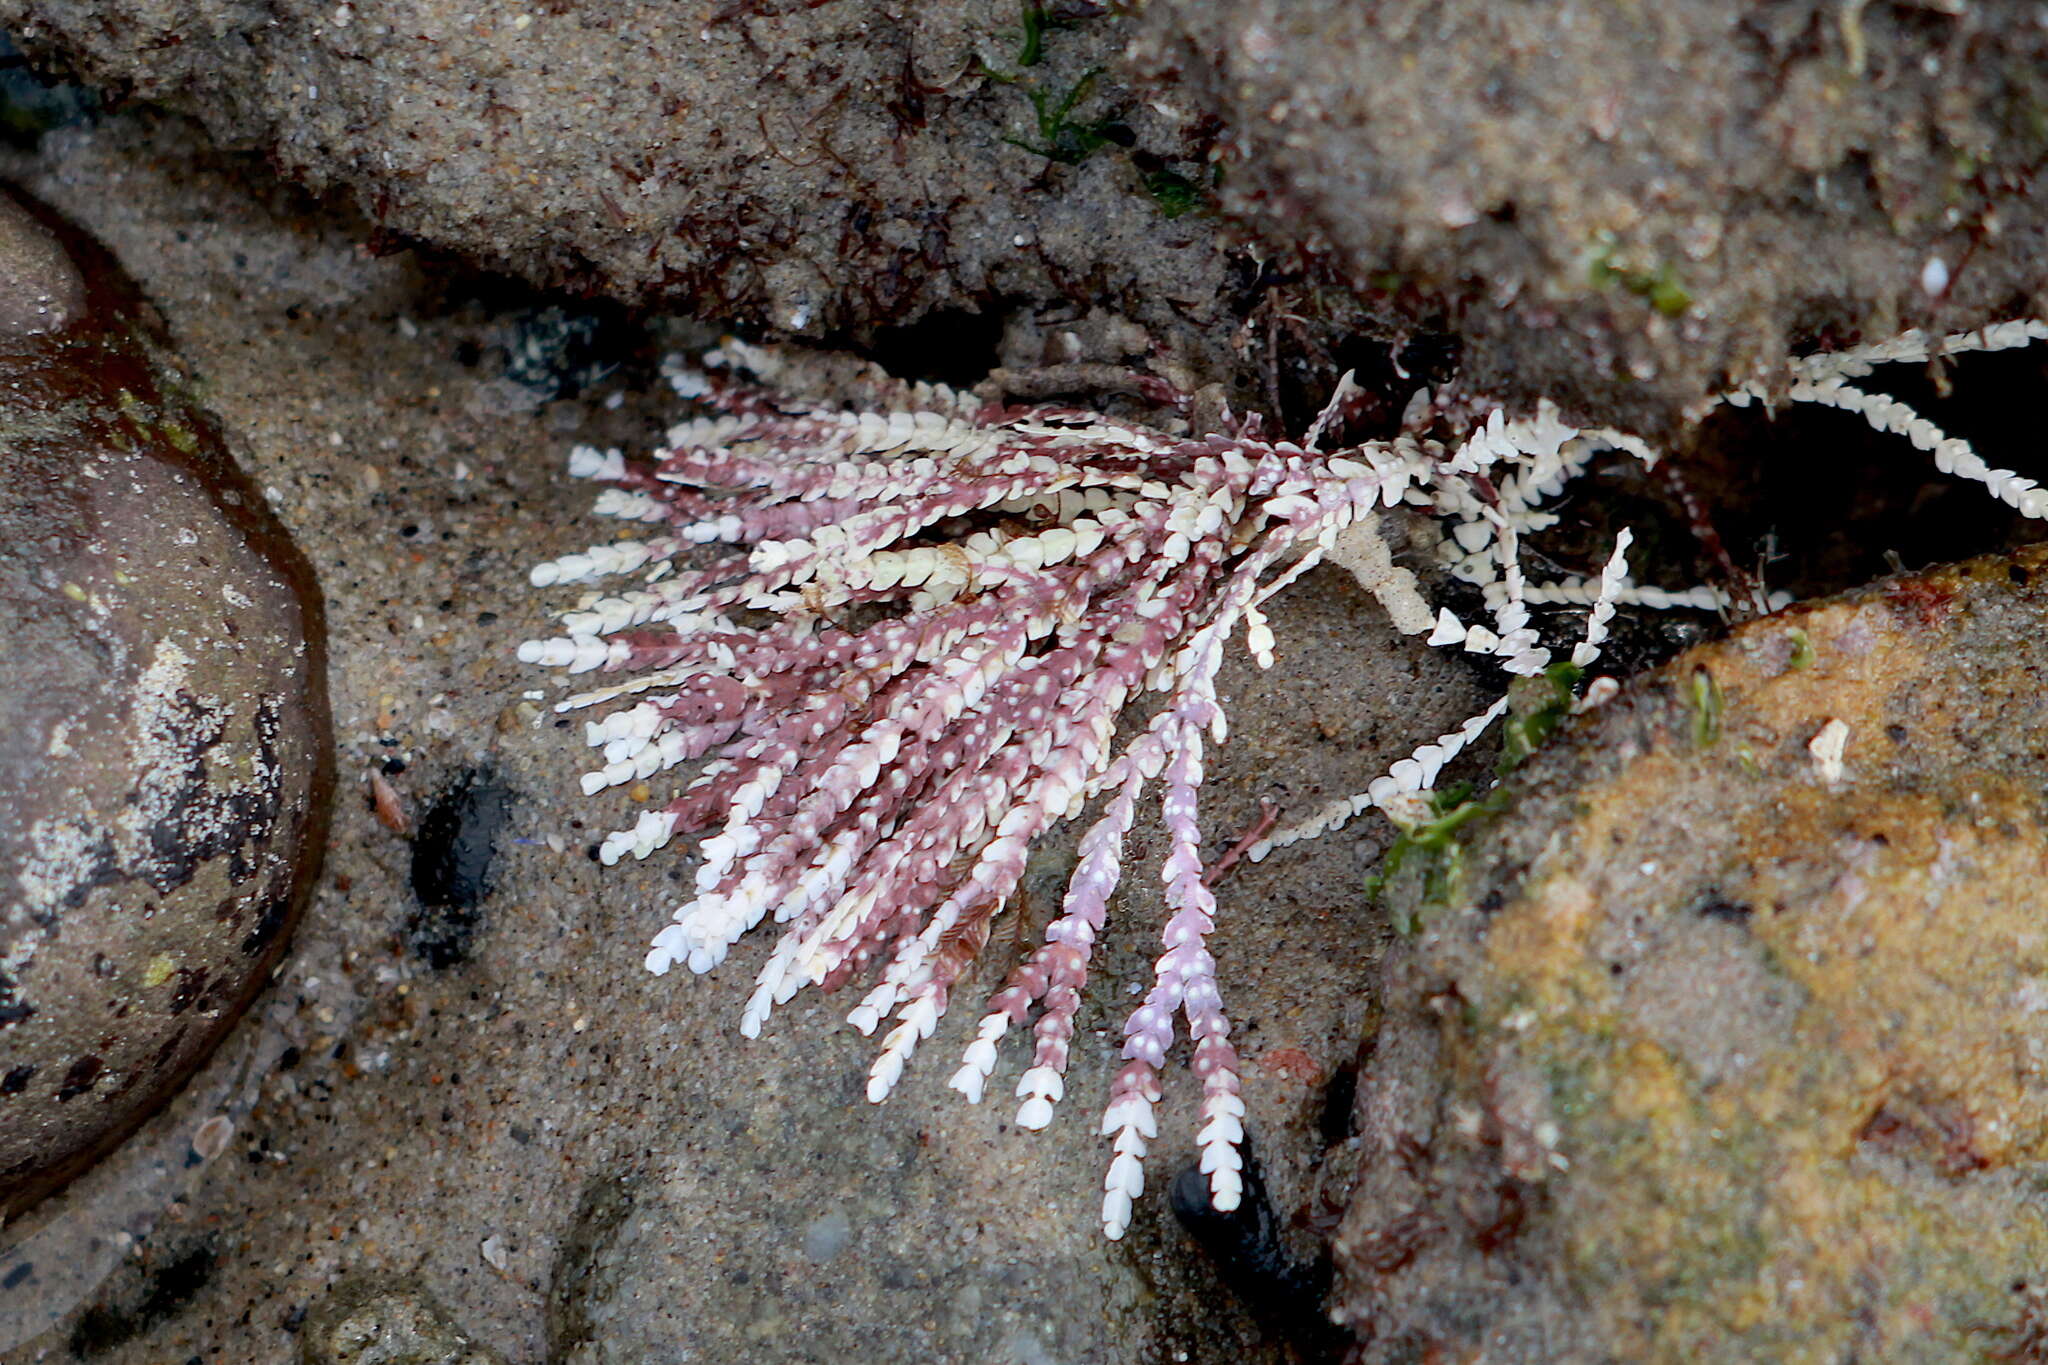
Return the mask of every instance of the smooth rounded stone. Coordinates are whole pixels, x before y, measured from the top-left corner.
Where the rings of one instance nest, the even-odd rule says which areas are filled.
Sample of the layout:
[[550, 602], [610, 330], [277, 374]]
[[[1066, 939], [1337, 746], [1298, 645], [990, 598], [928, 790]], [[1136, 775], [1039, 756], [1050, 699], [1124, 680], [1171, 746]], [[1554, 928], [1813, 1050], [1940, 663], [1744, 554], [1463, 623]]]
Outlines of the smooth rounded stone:
[[340, 1282], [308, 1317], [302, 1329], [302, 1365], [502, 1365], [503, 1357], [487, 1346], [479, 1345], [457, 1327], [426, 1287], [410, 1277], [368, 1275]]
[[1130, 23], [1118, 8], [1083, 4], [1022, 7], [1013, 0], [680, 5], [668, 0], [559, 0], [482, 14], [466, 0], [268, 0], [257, 20], [244, 0], [0, 0], [0, 19], [29, 50], [97, 82], [194, 115], [228, 146], [262, 148], [285, 173], [314, 187], [346, 187], [388, 235], [419, 238], [541, 282], [667, 303], [713, 318], [808, 336], [1046, 301], [1121, 308], [1170, 344], [1208, 323], [1219, 347], [1236, 324], [1224, 235], [1205, 208], [1210, 128], [1195, 113], [1142, 99], [1116, 71]]
[[2048, 286], [2048, 200], [2034, 191], [2048, 91], [2048, 33], [2025, 7], [1949, 6], [1947, 12], [1857, 3], [1733, 6], [1702, 0], [1641, 6], [1500, 3], [1496, 0], [1155, 0], [1143, 7], [1131, 55], [1169, 100], [1215, 115], [1226, 127], [1222, 203], [1272, 240], [1309, 247], [1378, 302], [1435, 326], [1447, 312], [1464, 341], [1460, 381], [1513, 406], [1542, 396], [1635, 431], [1671, 426], [1683, 407], [1818, 338], [1876, 340], [1912, 326], [1954, 331], [2011, 316]]
[[160, 322], [106, 251], [23, 196], [0, 193], [0, 1143], [0, 1213], [11, 1216], [65, 1181], [145, 1118], [199, 1065], [269, 975], [315, 876], [333, 780], [320, 608], [310, 569], [188, 393]]
[[1386, 958], [1385, 1016], [1360, 1076], [1353, 1137], [1332, 1153], [1330, 1193], [1348, 1206], [1334, 1240], [1336, 1317], [1357, 1335], [1361, 1360], [1938, 1360], [2034, 1358], [2048, 1241], [2048, 733], [2048, 546], [1896, 580], [1746, 624], [1721, 643], [1694, 648], [1573, 722], [1507, 784], [1504, 806], [1461, 833], [1462, 861], [1401, 873], [1391, 909], [1421, 926]]

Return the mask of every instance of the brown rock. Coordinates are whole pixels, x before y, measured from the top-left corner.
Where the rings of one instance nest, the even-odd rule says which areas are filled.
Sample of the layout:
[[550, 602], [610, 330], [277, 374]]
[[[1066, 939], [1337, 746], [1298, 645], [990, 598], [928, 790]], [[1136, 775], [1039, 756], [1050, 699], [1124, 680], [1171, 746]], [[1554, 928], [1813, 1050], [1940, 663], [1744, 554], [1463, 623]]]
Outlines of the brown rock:
[[2048, 855], [2048, 546], [1878, 584], [1755, 622], [1640, 679], [1533, 758], [1436, 866], [1401, 875], [1395, 909], [1422, 927], [1387, 957], [1385, 1018], [1359, 1082], [1355, 1137], [1336, 1154], [1349, 1204], [1335, 1238], [1337, 1316], [1359, 1336], [1362, 1361], [1489, 1357], [1545, 1361], [2036, 1358], [2041, 1318], [2037, 1278], [2048, 1259], [2048, 929], [2041, 888]]
[[105, 250], [23, 196], [0, 201], [0, 543], [0, 981], [0, 1212], [12, 1215], [75, 1174], [155, 1109], [208, 1053], [268, 976], [314, 877], [327, 821], [331, 759], [319, 598], [308, 567], [186, 390], [161, 324]]
[[676, 4], [669, 0], [569, 0], [490, 10], [438, 0], [270, 0], [259, 15], [237, 0], [0, 0], [0, 21], [31, 50], [76, 67], [91, 81], [193, 113], [226, 145], [261, 148], [292, 178], [351, 191], [388, 238], [416, 237], [548, 284], [596, 287], [632, 301], [657, 300], [714, 318], [810, 336], [1046, 301], [1118, 308], [1171, 344], [1206, 326], [1212, 348], [1233, 330], [1223, 236], [1200, 205], [1208, 137], [1200, 119], [1141, 100], [1114, 69], [1130, 24], [1112, 6], [1039, 5], [1028, 35], [1015, 0], [916, 5], [887, 0], [816, 4]]
[[1143, 7], [1133, 51], [1171, 99], [1213, 114], [1227, 126], [1223, 204], [1273, 239], [1310, 248], [1379, 302], [1463, 336], [1462, 380], [1513, 405], [1546, 395], [1569, 409], [1646, 433], [1673, 423], [1682, 407], [1819, 338], [1874, 340], [1910, 326], [1956, 331], [2038, 309], [2047, 281], [2040, 111], [2048, 99], [2048, 38], [2030, 11], [1997, 5], [1922, 9], [1875, 5], [1666, 3], [1643, 7], [1456, 0], [1359, 4], [1352, 0], [1159, 0]]

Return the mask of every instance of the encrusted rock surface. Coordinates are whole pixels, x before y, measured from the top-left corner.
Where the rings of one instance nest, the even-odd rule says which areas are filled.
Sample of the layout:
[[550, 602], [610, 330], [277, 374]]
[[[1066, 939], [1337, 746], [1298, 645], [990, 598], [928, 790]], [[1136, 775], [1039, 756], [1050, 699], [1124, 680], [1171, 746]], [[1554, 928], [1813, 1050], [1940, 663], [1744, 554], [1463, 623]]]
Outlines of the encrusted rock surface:
[[1273, 240], [1309, 246], [1374, 299], [1426, 318], [1442, 313], [1465, 344], [1464, 380], [1477, 390], [1526, 401], [1545, 394], [1600, 421], [1653, 431], [1702, 394], [1815, 340], [1880, 339], [1912, 325], [1952, 331], [2039, 309], [2048, 281], [2048, 202], [2036, 188], [2048, 150], [2048, 34], [2030, 9], [1990, 5], [1867, 6], [1806, 0], [1737, 6], [1699, 3], [1622, 6], [1456, 0], [1156, 0], [1144, 8], [1135, 54], [1168, 99], [1219, 117], [1227, 129], [1223, 203]]
[[33, 51], [61, 56], [93, 81], [195, 114], [227, 145], [262, 148], [288, 174], [314, 187], [345, 186], [385, 232], [422, 239], [546, 283], [590, 287], [802, 335], [912, 321], [935, 311], [983, 312], [1010, 303], [1068, 302], [1126, 310], [1171, 346], [1215, 346], [1230, 329], [1225, 254], [1213, 221], [1199, 215], [1207, 129], [1152, 109], [1113, 71], [1128, 23], [1091, 5], [1060, 5], [1025, 29], [1013, 0], [918, 5], [882, 0], [830, 4], [678, 4], [665, 0], [553, 0], [522, 7], [412, 0], [287, 0], [254, 7], [240, 0], [6, 0], [0, 18]]
[[[107, 85], [192, 112], [226, 143], [258, 148], [305, 185], [346, 187], [388, 238], [413, 237], [532, 277], [801, 336], [1057, 303], [1113, 309], [1174, 359], [1257, 392], [1261, 375], [1306, 366], [1314, 389], [1365, 357], [1353, 338], [1439, 329], [1461, 340], [1466, 384], [1514, 402], [1545, 395], [1601, 422], [1666, 429], [1688, 403], [1798, 346], [1970, 325], [2037, 309], [2048, 285], [2048, 200], [2035, 190], [2048, 150], [2048, 36], [2025, 7], [1666, 4], [1653, 11], [1542, 5], [1159, 0], [1142, 7], [1014, 3], [670, 4], [664, 0], [563, 0], [486, 11], [457, 0], [0, 0], [30, 50]], [[981, 359], [996, 328], [960, 323], [957, 346]], [[1265, 244], [1233, 253], [1239, 228]]]
[[2020, 1359], [2041, 1334], [2038, 1281], [2048, 1254], [2048, 929], [2040, 895], [2047, 854], [2048, 546], [1905, 578], [1755, 622], [1648, 675], [1570, 727], [1512, 781], [1504, 808], [1461, 836], [1463, 867], [1441, 905], [1413, 878], [1396, 891], [1423, 931], [1386, 958], [1384, 1018], [1360, 1081], [1353, 1136], [1329, 1170], [1350, 1205], [1336, 1236], [1337, 1308], [1370, 1362], [1484, 1351], [1517, 1360]]
[[1344, 366], [1385, 364], [1386, 338], [1442, 331], [1463, 345], [1466, 383], [1511, 402], [1549, 395], [1578, 415], [1652, 431], [1673, 425], [1686, 404], [1798, 346], [1888, 335], [1910, 325], [1952, 331], [2039, 308], [2048, 282], [2048, 198], [2035, 191], [2048, 150], [2048, 35], [2024, 6], [1684, 3], [1637, 10], [1550, 3], [1159, 0], [1141, 7], [979, 0], [943, 5], [565, 0], [496, 8], [449, 0], [0, 0], [29, 51], [112, 88], [191, 112], [229, 146], [260, 148], [293, 178], [351, 192], [387, 244], [412, 237], [527, 276], [791, 335], [858, 334], [943, 313], [950, 345], [984, 369], [999, 314], [1049, 305], [1107, 309], [1135, 322], [1166, 357], [1270, 402], [1284, 378], [1320, 393]]
[[270, 973], [312, 884], [325, 833], [331, 762], [319, 601], [308, 567], [189, 393], [160, 324], [107, 253], [38, 205], [0, 190], [0, 663], [0, 1107], [0, 1212], [16, 1214], [143, 1120], [208, 1053]]

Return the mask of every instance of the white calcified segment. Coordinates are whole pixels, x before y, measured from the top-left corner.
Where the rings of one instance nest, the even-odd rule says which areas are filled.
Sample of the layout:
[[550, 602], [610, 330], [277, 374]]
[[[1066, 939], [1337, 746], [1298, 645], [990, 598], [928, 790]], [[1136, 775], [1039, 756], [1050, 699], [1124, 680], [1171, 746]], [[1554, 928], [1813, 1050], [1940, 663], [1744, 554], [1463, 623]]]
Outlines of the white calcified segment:
[[1127, 1232], [1135, 1199], [1144, 1189], [1143, 1160], [1147, 1153], [1149, 1140], [1158, 1135], [1152, 1100], [1136, 1092], [1116, 1100], [1105, 1113], [1101, 1127], [1103, 1136], [1113, 1136], [1113, 1157], [1105, 1178], [1101, 1216], [1105, 1237], [1118, 1241]]
[[592, 508], [594, 514], [613, 517], [622, 520], [652, 523], [665, 522], [670, 518], [667, 504], [650, 494], [609, 487], [600, 493]]
[[654, 735], [665, 723], [659, 702], [649, 701], [609, 714], [598, 721], [585, 723], [585, 738], [587, 746], [595, 748], [604, 747], [624, 741], [643, 743]]
[[[1735, 605], [1734, 600], [1725, 590], [1703, 585], [1680, 590], [1622, 582], [1614, 588], [1610, 599], [1616, 607], [1638, 607], [1651, 610], [1686, 609], [1704, 611], [1727, 611]], [[1525, 591], [1525, 599], [1533, 605], [1590, 607], [1601, 596], [1603, 589], [1599, 580], [1570, 579], [1548, 584], [1529, 584]], [[1767, 603], [1771, 610], [1780, 610], [1792, 602], [1790, 594], [1780, 591], [1768, 595]]]
[[610, 642], [594, 634], [578, 633], [565, 637], [523, 642], [517, 651], [520, 661], [565, 669], [572, 674], [586, 672], [608, 665], [617, 667], [630, 658], [630, 648], [624, 641]]
[[1260, 668], [1271, 668], [1275, 661], [1274, 653], [1275, 639], [1267, 618], [1256, 605], [1247, 605], [1244, 611], [1246, 648]]
[[691, 760], [697, 754], [692, 744], [693, 735], [683, 731], [669, 731], [649, 741], [630, 739], [613, 740], [606, 748], [606, 762], [603, 768], [583, 774], [580, 780], [584, 795], [588, 796], [611, 787], [638, 781]]
[[1533, 415], [1507, 423], [1504, 432], [1507, 439], [1507, 449], [1496, 457], [1500, 460], [1539, 470], [1559, 459], [1567, 444], [1580, 434], [1578, 429], [1563, 422], [1555, 405], [1547, 399], [1541, 399]]
[[1475, 519], [1455, 525], [1451, 531], [1451, 539], [1468, 554], [1477, 554], [1489, 548], [1494, 540], [1494, 528], [1483, 519]]
[[1636, 458], [1647, 468], [1654, 468], [1661, 459], [1661, 453], [1640, 437], [1633, 434], [1606, 427], [1586, 428], [1580, 435], [1586, 439], [1608, 448], [1620, 450]]
[[725, 416], [688, 420], [671, 426], [665, 434], [666, 446], [656, 451], [657, 460], [664, 460], [680, 452], [699, 449], [714, 449], [725, 446], [745, 429], [739, 418]]
[[1624, 528], [1617, 537], [1614, 550], [1602, 571], [1581, 642], [1575, 646], [1571, 658], [1572, 664], [1580, 668], [1587, 667], [1599, 657], [1601, 646], [1607, 638], [1608, 627], [1616, 611], [1615, 598], [1627, 576], [1626, 553], [1633, 540], [1633, 531]]
[[[1527, 626], [1528, 612], [1524, 594], [1524, 579], [1519, 563], [1519, 529], [1505, 509], [1488, 509], [1487, 521], [1495, 533], [1489, 553], [1497, 559], [1502, 569], [1498, 577], [1499, 593], [1488, 598], [1495, 620], [1492, 628], [1475, 625], [1464, 630], [1459, 642], [1466, 652], [1498, 656], [1503, 669], [1513, 675], [1528, 675], [1540, 671], [1549, 663], [1549, 652], [1538, 645], [1536, 632]], [[1443, 623], [1440, 619], [1438, 634], [1443, 634]]]
[[[575, 694], [556, 703], [553, 708], [558, 714], [585, 709], [643, 693], [673, 687], [701, 674], [694, 665], [638, 675], [614, 685]], [[538, 650], [553, 642], [527, 642]], [[525, 658], [527, 646], [521, 646], [521, 657]]]
[[1347, 370], [1339, 379], [1324, 407], [1312, 423], [1303, 440], [1304, 447], [1310, 451], [1319, 450], [1322, 440], [1342, 414], [1345, 404], [1364, 393], [1362, 389], [1355, 381], [1355, 372]]
[[1113, 1160], [1104, 1182], [1105, 1191], [1101, 1215], [1105, 1237], [1113, 1241], [1120, 1240], [1128, 1228], [1135, 1200], [1144, 1187], [1142, 1160], [1145, 1153], [1145, 1144], [1142, 1138], [1133, 1137], [1127, 1132], [1119, 1135]]
[[[992, 506], [989, 510], [1001, 515], [1022, 516], [1042, 516], [1062, 524], [1072, 525], [1084, 516], [1120, 509], [1118, 496], [1114, 486], [1093, 485], [1065, 488], [1046, 494], [1036, 494], [1006, 500]], [[1136, 485], [1136, 478], [1118, 481]]]
[[[738, 938], [761, 922], [773, 907], [778, 922], [797, 918], [843, 887], [859, 843], [855, 829], [837, 833], [812, 854], [794, 881], [773, 867], [763, 867], [764, 858], [751, 857], [738, 884], [724, 895], [706, 894], [693, 904], [691, 917], [685, 922], [693, 965], [701, 959], [704, 971], [718, 964]], [[789, 935], [777, 946], [776, 957], [787, 956], [792, 970], [803, 964], [802, 945]], [[815, 983], [819, 975], [806, 969], [803, 980]]]
[[899, 1079], [916, 1044], [934, 1031], [942, 1007], [932, 995], [919, 992], [906, 1003], [899, 1016], [900, 1021], [884, 1039], [882, 1049], [871, 1068], [866, 1093], [870, 1102], [879, 1103], [886, 1099]]
[[[847, 1017], [847, 1021], [865, 1036], [871, 1036], [884, 1018], [908, 1000], [928, 976], [927, 964], [939, 941], [967, 908], [975, 891], [964, 886], [936, 908], [923, 932], [902, 944], [875, 987]], [[899, 1029], [893, 1030], [885, 1043], [885, 1054], [901, 1052], [891, 1069], [871, 1072], [870, 1099], [876, 1102], [875, 1088], [880, 1083], [882, 1095], [886, 1095], [916, 1039]], [[885, 1083], [876, 1080], [876, 1076], [889, 1075]]]
[[941, 1005], [934, 998], [929, 965], [932, 955], [963, 914], [981, 900], [1002, 894], [993, 883], [1007, 864], [1021, 869], [1027, 843], [1019, 831], [1032, 822], [1030, 808], [1022, 805], [1005, 815], [995, 837], [980, 852], [967, 883], [933, 911], [930, 922], [917, 938], [905, 944], [884, 975], [883, 983], [848, 1019], [865, 1034], [870, 1033], [882, 1014], [902, 1001], [898, 1024], [884, 1039], [883, 1048], [870, 1073], [868, 1099], [879, 1103], [892, 1090], [916, 1044], [933, 1032]]
[[601, 451], [589, 445], [578, 445], [570, 451], [568, 463], [570, 476], [603, 481], [617, 481], [624, 478], [626, 470], [623, 453], [615, 448]]
[[[2038, 319], [2019, 319], [1934, 339], [1915, 329], [1889, 339], [1837, 352], [1794, 359], [1788, 368], [1796, 378], [1787, 395], [1793, 402], [1812, 402], [1853, 412], [1878, 430], [1901, 435], [1933, 456], [1940, 472], [1982, 483], [2001, 500], [2030, 518], [2048, 518], [2048, 491], [2009, 470], [1992, 468], [1962, 439], [1949, 437], [1935, 424], [1898, 399], [1862, 390], [1846, 381], [1867, 376], [1881, 363], [1924, 363], [1937, 356], [2009, 349], [2048, 340], [2048, 324]], [[1769, 381], [1758, 381], [1721, 394], [1719, 401], [1740, 407], [1770, 395]]]
[[1567, 484], [1581, 474], [1592, 459], [1608, 443], [1589, 434], [1580, 432], [1552, 449], [1546, 449], [1498, 473], [1496, 511], [1525, 533], [1555, 522], [1553, 515], [1537, 510], [1541, 502], [1561, 494]]
[[1196, 1139], [1200, 1155], [1200, 1169], [1211, 1176], [1211, 1203], [1217, 1210], [1227, 1212], [1239, 1207], [1242, 1193], [1242, 1148], [1244, 1133], [1242, 1122], [1246, 1111], [1241, 1097], [1232, 1091], [1211, 1095], [1204, 1103], [1202, 1111], [1203, 1122]]
[[1064, 1078], [1058, 1071], [1048, 1066], [1036, 1066], [1027, 1070], [1020, 1079], [1015, 1095], [1021, 1102], [1014, 1119], [1019, 1126], [1031, 1131], [1041, 1130], [1050, 1124], [1056, 1104], [1064, 1097]]
[[1386, 808], [1403, 794], [1430, 788], [1447, 763], [1482, 734], [1507, 708], [1506, 696], [1456, 729], [1422, 746], [1396, 764], [1364, 792], [1324, 804], [1305, 819], [1274, 831], [1245, 851], [1247, 860], [1258, 863], [1273, 851], [1338, 829], [1369, 808]]
[[1813, 402], [1855, 413], [1879, 431], [1901, 435], [1921, 450], [1931, 453], [1938, 471], [1984, 484], [1993, 495], [2030, 518], [2048, 517], [2048, 494], [2033, 480], [2022, 477], [2011, 470], [1991, 467], [1965, 440], [1947, 436], [1940, 427], [1903, 402], [1887, 395], [1868, 392], [1835, 379], [1793, 385], [1790, 396], [1796, 401]]
[[[1520, 542], [1558, 521], [1557, 498], [1605, 451], [1654, 463], [1658, 452], [1628, 432], [1568, 425], [1549, 403], [1517, 415], [1455, 392], [1419, 393], [1395, 438], [1322, 453], [1355, 393], [1342, 383], [1301, 446], [1242, 435], [1180, 436], [1065, 408], [996, 409], [958, 392], [839, 363], [830, 380], [874, 395], [872, 412], [808, 405], [794, 395], [829, 368], [793, 352], [735, 342], [665, 371], [678, 394], [703, 403], [644, 464], [592, 446], [570, 452], [571, 474], [598, 482], [596, 514], [653, 530], [558, 557], [529, 574], [539, 587], [623, 580], [622, 591], [589, 588], [520, 659], [573, 673], [608, 668], [618, 676], [555, 704], [559, 712], [604, 707], [581, 731], [597, 758], [582, 784], [592, 793], [698, 763], [678, 798], [600, 843], [600, 862], [648, 856], [683, 826], [707, 829], [693, 892], [651, 942], [647, 968], [708, 970], [766, 918], [784, 924], [740, 1013], [748, 1037], [798, 991], [873, 966], [851, 1024], [880, 1038], [867, 1093], [885, 1099], [942, 1013], [1042, 831], [1106, 799], [1082, 841], [1062, 914], [989, 1003], [950, 1081], [971, 1102], [985, 1094], [1003, 1043], [1020, 1024], [1033, 1054], [1014, 1087], [1020, 1128], [1047, 1126], [1059, 1104], [1091, 954], [1107, 918], [1138, 793], [1162, 783], [1169, 918], [1151, 990], [1131, 1017], [1102, 1125], [1112, 1142], [1101, 1211], [1107, 1237], [1127, 1230], [1157, 1129], [1158, 1075], [1183, 1014], [1203, 1095], [1194, 1141], [1217, 1208], [1241, 1201], [1244, 1106], [1209, 938], [1218, 908], [1201, 875], [1195, 811], [1204, 732], [1222, 740], [1226, 717], [1213, 688], [1225, 646], [1238, 638], [1261, 666], [1278, 650], [1266, 603], [1325, 557], [1353, 572], [1400, 630], [1526, 675], [1548, 666], [1537, 609], [1585, 609], [1575, 664], [1596, 659], [1621, 608], [1724, 608], [1719, 588], [1665, 589], [1629, 581], [1627, 531], [1594, 577], [1531, 585], [1520, 568]], [[1898, 400], [1854, 384], [1880, 365], [2048, 341], [2048, 325], [2029, 319], [1946, 338], [1915, 334], [1793, 364], [1721, 399], [1738, 406], [1768, 395], [1843, 409], [1928, 451], [1938, 469], [1979, 482], [2027, 515], [2048, 516], [2048, 489], [1987, 459]], [[1364, 792], [1257, 843], [1252, 859], [1375, 806], [1398, 822], [1425, 819], [1444, 768], [1505, 711], [1505, 700], [1396, 762]], [[1379, 517], [1393, 510], [1439, 537], [1421, 551], [1483, 596], [1483, 616], [1439, 607], [1380, 535]], [[1807, 742], [1819, 781], [1846, 781], [1847, 727], [1831, 721]], [[1163, 694], [1153, 720], [1118, 750], [1123, 706], [1147, 687]], [[1452, 413], [1485, 412], [1462, 441], [1431, 434]], [[1594, 679], [1580, 706], [1612, 696], [1612, 679]]]
[[994, 1011], [982, 1020], [975, 1037], [964, 1053], [962, 1064], [949, 1081], [949, 1087], [961, 1093], [969, 1103], [978, 1104], [983, 1095], [987, 1079], [992, 1072], [998, 1055], [998, 1045], [1010, 1026], [1009, 1015]]
[[642, 814], [632, 829], [608, 834], [600, 845], [599, 860], [605, 866], [614, 865], [629, 854], [637, 859], [644, 858], [668, 842], [675, 827], [675, 817], [665, 812], [649, 811]]
[[[590, 547], [585, 551], [535, 566], [528, 577], [536, 587], [589, 581], [633, 572], [652, 562], [672, 559], [681, 547], [674, 537], [646, 541], [623, 540]], [[641, 520], [658, 520], [658, 517], [646, 517]], [[620, 494], [620, 498], [640, 495]]]
[[775, 1006], [789, 998], [784, 992], [786, 984], [793, 994], [794, 986], [790, 985], [796, 953], [796, 941], [793, 936], [786, 936], [778, 944], [756, 979], [756, 985], [743, 1010], [739, 1030], [743, 1037], [756, 1038]]
[[680, 610], [655, 598], [653, 593], [634, 591], [611, 597], [595, 597], [560, 615], [560, 624], [569, 634], [610, 635], [651, 620], [659, 620], [680, 635], [730, 631], [731, 623], [723, 614]]
[[[1933, 337], [1919, 329], [1911, 329], [1892, 337], [1838, 351], [1793, 358], [1786, 367], [1793, 376], [1816, 381], [1831, 378], [1859, 378], [1869, 374], [1878, 364], [1895, 363], [1919, 364], [1940, 356], [2018, 348], [2048, 339], [2048, 321], [2037, 319], [2016, 319], [1987, 325], [1981, 329]], [[1743, 385], [1720, 396], [1719, 400], [1737, 405], [1770, 395], [1768, 379]]]
[[1153, 1103], [1140, 1093], [1122, 1096], [1105, 1111], [1100, 1128], [1101, 1135], [1110, 1136], [1127, 1131], [1136, 1133], [1144, 1138], [1156, 1137], [1157, 1129]]
[[1592, 678], [1587, 684], [1582, 694], [1573, 705], [1572, 714], [1577, 715], [1600, 707], [1618, 694], [1620, 685], [1614, 677], [1602, 675]]

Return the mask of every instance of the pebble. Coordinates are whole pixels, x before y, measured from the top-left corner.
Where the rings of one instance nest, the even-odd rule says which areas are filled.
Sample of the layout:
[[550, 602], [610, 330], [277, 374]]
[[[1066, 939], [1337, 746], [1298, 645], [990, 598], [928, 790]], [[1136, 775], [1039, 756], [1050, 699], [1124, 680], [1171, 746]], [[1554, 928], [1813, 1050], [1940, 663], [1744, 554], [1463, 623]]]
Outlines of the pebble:
[[500, 1353], [477, 1343], [452, 1322], [430, 1291], [411, 1277], [365, 1275], [339, 1283], [307, 1318], [301, 1356], [308, 1365], [504, 1365]]

